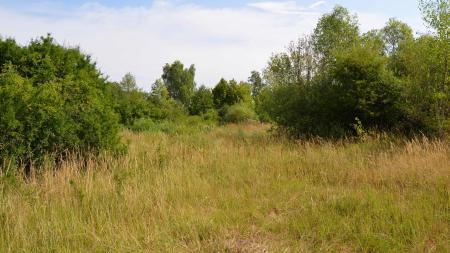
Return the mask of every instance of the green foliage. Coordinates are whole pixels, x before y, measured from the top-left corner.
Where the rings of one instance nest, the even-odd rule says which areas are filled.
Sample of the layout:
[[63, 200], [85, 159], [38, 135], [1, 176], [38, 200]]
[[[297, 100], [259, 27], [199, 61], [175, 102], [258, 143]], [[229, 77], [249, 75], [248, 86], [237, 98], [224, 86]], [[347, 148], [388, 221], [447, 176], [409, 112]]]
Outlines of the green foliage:
[[[441, 38], [424, 35], [417, 39], [413, 38], [411, 27], [392, 18], [382, 30], [373, 30], [359, 36], [356, 18], [349, 15], [348, 11], [341, 7], [336, 7], [332, 13], [324, 15], [320, 20], [311, 38], [306, 37], [295, 43], [291, 43], [286, 53], [277, 54], [272, 57], [264, 73], [268, 85], [255, 100], [256, 110], [263, 120], [277, 123], [280, 128], [296, 136], [312, 136], [339, 137], [351, 135], [359, 135], [364, 125], [364, 131], [384, 131], [400, 133], [408, 135], [418, 133], [433, 135], [449, 131], [450, 113], [450, 90], [448, 82], [448, 57], [444, 57], [445, 49], [440, 42]], [[442, 15], [442, 4], [437, 10], [427, 12]]]
[[227, 81], [226, 80], [222, 78], [212, 91], [213, 96], [213, 100], [216, 107], [218, 109], [222, 108], [225, 104], [235, 103], [235, 101], [230, 101], [234, 98], [233, 97], [229, 95], [230, 91], [229, 85]]
[[214, 108], [214, 103], [212, 93], [212, 91], [204, 86], [201, 86], [195, 93], [192, 99], [192, 102], [190, 106], [190, 113], [193, 115], [202, 115], [206, 113], [210, 110]]
[[359, 33], [358, 22], [356, 16], [352, 16], [346, 8], [340, 6], [336, 6], [331, 13], [325, 14], [319, 21], [314, 31], [312, 38], [315, 51], [322, 57], [323, 63], [325, 63], [329, 61], [333, 51], [347, 48], [357, 42], [359, 38]]
[[135, 121], [133, 125], [129, 128], [136, 132], [151, 132], [155, 133], [176, 134], [195, 134], [205, 132], [211, 130], [216, 123], [213, 121], [208, 121], [198, 116], [186, 116], [177, 119], [176, 121], [172, 120], [167, 120], [157, 121], [147, 118], [142, 118]]
[[273, 95], [272, 91], [270, 87], [265, 87], [265, 88], [261, 90], [260, 94], [254, 99], [255, 105], [255, 112], [257, 113], [258, 117], [261, 122], [269, 122], [273, 121], [271, 118], [270, 114], [271, 108], [274, 104], [272, 103], [271, 99], [273, 99], [272, 95]]
[[410, 44], [414, 42], [413, 33], [411, 28], [406, 24], [402, 22], [395, 19], [390, 19], [384, 28], [380, 32], [383, 41], [384, 47], [384, 53], [389, 57], [388, 68], [393, 71], [394, 74], [399, 77], [405, 74], [405, 70], [404, 65], [399, 56], [402, 50]]
[[411, 28], [406, 24], [398, 20], [391, 18], [386, 25], [382, 30], [382, 36], [385, 46], [385, 50], [386, 54], [390, 55], [395, 54], [402, 43], [409, 42], [413, 40], [413, 32]]
[[439, 134], [443, 135], [446, 132], [450, 132], [450, 83], [449, 78], [450, 68], [449, 64], [450, 46], [450, 2], [447, 0], [420, 0], [420, 7], [423, 14], [423, 18], [429, 28], [433, 29], [433, 33], [435, 40], [433, 52], [428, 52], [437, 55], [436, 63], [438, 63], [438, 69], [432, 75], [432, 77], [438, 79], [434, 86], [435, 90], [433, 96], [435, 100], [435, 107], [437, 126]]
[[240, 123], [244, 122], [255, 121], [258, 119], [256, 114], [254, 110], [247, 105], [242, 103], [240, 104], [236, 104], [229, 107], [228, 107], [224, 116], [223, 121], [229, 123]]
[[124, 91], [129, 92], [138, 90], [135, 77], [130, 73], [127, 73], [122, 79], [120, 83], [119, 84], [120, 88]]
[[264, 111], [270, 115], [271, 119], [290, 132], [296, 135], [315, 135], [331, 137], [337, 137], [355, 134], [353, 126], [356, 117], [360, 119], [366, 127], [381, 130], [395, 130], [402, 127], [402, 110], [398, 104], [401, 92], [398, 82], [385, 68], [386, 58], [375, 51], [362, 46], [358, 46], [342, 51], [334, 56], [335, 61], [329, 69], [327, 75], [317, 76], [311, 85], [286, 84], [273, 86], [269, 91], [272, 95], [266, 95], [262, 100]]
[[170, 120], [174, 120], [186, 116], [188, 112], [184, 106], [180, 103], [169, 97], [168, 92], [165, 86], [161, 82], [157, 81], [153, 87], [150, 95], [148, 99], [149, 105], [149, 114], [146, 116], [155, 120], [163, 120], [167, 119]]
[[372, 51], [364, 47], [357, 47], [347, 50], [336, 55], [336, 61], [332, 69], [332, 78], [336, 83], [333, 88], [337, 107], [335, 111], [338, 116], [337, 121], [344, 127], [353, 123], [356, 116], [363, 122], [366, 127], [384, 131], [402, 127], [401, 122], [402, 113], [399, 108], [400, 96], [402, 92], [397, 80], [385, 69], [386, 63], [385, 57], [379, 55], [377, 51]]
[[245, 103], [250, 104], [252, 103], [251, 90], [251, 85], [247, 83], [243, 82], [238, 83], [234, 80], [229, 81], [229, 82], [222, 78], [213, 90], [212, 89], [213, 99], [214, 103], [217, 109], [222, 109], [227, 106], [231, 106], [238, 103]]
[[[45, 155], [52, 155], [61, 159], [69, 151], [90, 152], [97, 152], [103, 150], [111, 150], [119, 147], [119, 132], [118, 118], [113, 109], [106, 83], [88, 57], [80, 53], [78, 49], [67, 49], [55, 44], [50, 36], [32, 41], [27, 47], [19, 47], [10, 40], [4, 41], [0, 40], [1, 49], [16, 52], [4, 55], [2, 60], [9, 63], [2, 66], [0, 77], [0, 107], [4, 113], [0, 113], [0, 161], [11, 159], [26, 165], [42, 162]], [[7, 58], [14, 55], [22, 55], [22, 58]]]
[[420, 8], [423, 14], [423, 18], [430, 28], [434, 29], [435, 32], [440, 39], [448, 39], [450, 33], [449, 29], [450, 25], [450, 5], [449, 1], [445, 0], [420, 0]]
[[407, 86], [407, 109], [410, 117], [421, 124], [422, 131], [428, 134], [442, 133], [450, 131], [450, 125], [448, 124], [450, 117], [450, 85], [445, 85], [446, 75], [441, 67], [445, 65], [445, 61], [441, 56], [441, 51], [440, 42], [435, 37], [429, 36], [423, 36], [409, 44], [399, 52], [399, 60], [405, 70], [403, 79]]
[[249, 82], [252, 88], [252, 95], [253, 97], [257, 97], [261, 92], [265, 85], [262, 79], [260, 72], [256, 71], [252, 71], [250, 77], [248, 78], [248, 82]]
[[273, 55], [270, 60], [267, 67], [264, 72], [264, 78], [267, 84], [278, 85], [295, 83], [301, 85], [307, 85], [311, 82], [312, 78], [318, 71], [318, 64], [317, 59], [319, 58], [317, 54], [314, 50], [314, 42], [312, 36], [308, 36], [301, 38], [296, 42], [291, 42], [287, 48], [287, 52]]
[[113, 98], [115, 111], [120, 115], [120, 123], [126, 126], [131, 126], [135, 120], [150, 115], [150, 105], [148, 99], [148, 95], [137, 87], [135, 79], [133, 75], [128, 72], [123, 78], [120, 83], [110, 83], [112, 98]]
[[179, 61], [175, 61], [174, 63], [170, 64], [166, 64], [163, 69], [162, 79], [168, 91], [170, 97], [184, 105], [187, 108], [189, 108], [191, 101], [195, 88], [195, 80], [194, 82], [195, 74], [195, 66], [191, 65], [190, 67], [185, 69], [183, 64]]

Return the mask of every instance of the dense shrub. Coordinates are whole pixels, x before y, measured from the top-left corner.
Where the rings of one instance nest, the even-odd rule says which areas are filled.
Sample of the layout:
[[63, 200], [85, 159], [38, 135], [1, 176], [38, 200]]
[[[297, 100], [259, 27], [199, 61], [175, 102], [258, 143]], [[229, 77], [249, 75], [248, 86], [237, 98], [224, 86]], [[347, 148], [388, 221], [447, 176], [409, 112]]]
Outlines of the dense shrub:
[[[276, 123], [282, 130], [296, 136], [304, 136], [339, 137], [355, 135], [362, 131], [371, 130], [409, 135], [424, 134], [432, 136], [442, 135], [450, 132], [450, 88], [448, 80], [448, 47], [444, 45], [442, 36], [424, 35], [414, 40], [411, 30], [405, 23], [391, 19], [385, 28], [359, 35], [356, 19], [341, 7], [336, 7], [331, 14], [324, 15], [320, 20], [312, 36], [308, 36], [289, 46], [287, 52], [273, 56], [264, 72], [264, 78], [268, 84], [255, 99], [256, 109], [262, 119]], [[435, 15], [442, 15], [441, 11], [436, 11]], [[432, 10], [425, 15], [434, 15]], [[337, 32], [343, 37], [336, 36]]]
[[[98, 152], [102, 150], [112, 150], [120, 147], [118, 118], [111, 105], [111, 99], [104, 80], [89, 58], [81, 53], [78, 49], [67, 49], [55, 44], [51, 37], [45, 37], [31, 42], [29, 46], [19, 48], [14, 42], [0, 40], [0, 47], [4, 51], [8, 48], [15, 53], [1, 55], [0, 61], [6, 64], [1, 67], [0, 82], [0, 107], [2, 111], [0, 115], [0, 162], [12, 159], [19, 163], [29, 165], [33, 162], [40, 162], [48, 153], [62, 159], [68, 151], [89, 152]], [[15, 55], [22, 55], [17, 59]]]
[[130, 128], [130, 130], [137, 132], [145, 132], [143, 131], [155, 132], [159, 131], [159, 127], [157, 123], [153, 120], [149, 118], [139, 118], [141, 119], [137, 119]]
[[206, 113], [210, 110], [214, 108], [214, 103], [213, 98], [212, 91], [204, 86], [202, 86], [197, 90], [196, 90], [194, 95], [192, 99], [192, 102], [189, 109], [191, 115], [201, 115]]
[[128, 72], [123, 78], [121, 82], [117, 83], [111, 83], [109, 84], [114, 104], [114, 108], [120, 117], [120, 123], [125, 126], [131, 126], [134, 122], [137, 119], [148, 116], [150, 112], [150, 106], [147, 93], [144, 92], [138, 88], [134, 76]]
[[224, 122], [229, 123], [238, 123], [251, 121], [255, 121], [257, 120], [257, 116], [254, 110], [248, 106], [244, 104], [236, 104], [227, 108], [227, 110], [223, 118]]
[[217, 85], [216, 85], [212, 91], [213, 99], [214, 104], [219, 111], [225, 106], [231, 106], [238, 103], [247, 103], [247, 104], [251, 103], [252, 99], [251, 95], [252, 89], [251, 85], [247, 83], [243, 82], [237, 83], [235, 80], [227, 81], [225, 79], [221, 79]]

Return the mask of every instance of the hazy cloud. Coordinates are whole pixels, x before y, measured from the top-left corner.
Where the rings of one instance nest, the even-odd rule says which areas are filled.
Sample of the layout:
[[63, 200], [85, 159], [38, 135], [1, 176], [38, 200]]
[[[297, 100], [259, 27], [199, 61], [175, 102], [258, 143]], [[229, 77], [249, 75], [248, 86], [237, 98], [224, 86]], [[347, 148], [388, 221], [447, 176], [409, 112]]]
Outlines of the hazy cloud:
[[318, 1], [310, 5], [310, 8], [317, 8], [326, 4], [327, 4], [327, 1]]

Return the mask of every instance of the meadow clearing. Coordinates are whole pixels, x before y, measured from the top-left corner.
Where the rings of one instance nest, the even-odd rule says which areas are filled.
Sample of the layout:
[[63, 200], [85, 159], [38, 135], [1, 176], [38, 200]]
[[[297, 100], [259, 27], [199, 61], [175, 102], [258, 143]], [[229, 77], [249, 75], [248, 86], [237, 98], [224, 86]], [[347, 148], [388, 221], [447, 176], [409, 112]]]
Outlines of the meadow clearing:
[[364, 141], [292, 141], [269, 133], [267, 126], [247, 124], [217, 127], [206, 131], [181, 134], [123, 132], [123, 138], [129, 142], [128, 155], [116, 158], [107, 155], [84, 163], [75, 158], [65, 162], [60, 169], [47, 168], [27, 179], [5, 169], [0, 177], [0, 252], [450, 252], [450, 145], [448, 141], [434, 141], [423, 139], [404, 141], [386, 138], [370, 138]]

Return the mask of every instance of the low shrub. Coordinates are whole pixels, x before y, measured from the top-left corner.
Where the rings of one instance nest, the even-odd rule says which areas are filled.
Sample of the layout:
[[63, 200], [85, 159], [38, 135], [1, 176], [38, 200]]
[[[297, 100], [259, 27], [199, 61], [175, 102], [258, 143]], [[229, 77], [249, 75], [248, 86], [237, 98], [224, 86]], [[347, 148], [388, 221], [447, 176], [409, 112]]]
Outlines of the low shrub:
[[227, 108], [226, 112], [223, 118], [223, 121], [227, 123], [240, 123], [244, 122], [255, 121], [257, 120], [257, 116], [254, 110], [247, 105], [243, 104], [236, 104]]
[[164, 133], [167, 134], [194, 134], [199, 133], [206, 132], [212, 129], [216, 123], [213, 121], [205, 121], [202, 117], [198, 116], [187, 116], [182, 118], [178, 118], [176, 121], [168, 120], [157, 121], [147, 118], [143, 118], [136, 120], [134, 124], [130, 128], [131, 131], [138, 132]]

